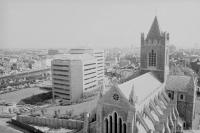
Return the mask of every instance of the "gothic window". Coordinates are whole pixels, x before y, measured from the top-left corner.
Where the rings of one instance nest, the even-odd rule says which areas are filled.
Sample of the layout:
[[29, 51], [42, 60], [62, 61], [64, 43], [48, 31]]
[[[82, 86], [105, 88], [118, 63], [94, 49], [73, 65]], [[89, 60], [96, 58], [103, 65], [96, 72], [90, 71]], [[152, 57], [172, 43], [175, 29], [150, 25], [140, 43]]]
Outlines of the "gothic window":
[[117, 127], [118, 129], [117, 122], [117, 118], [118, 120], [117, 115], [117, 113], [115, 111], [114, 116], [114, 132], [117, 133]]
[[104, 133], [108, 133], [108, 119], [106, 117], [105, 122], [105, 128], [106, 132]]
[[119, 133], [122, 133], [122, 120], [123, 119], [119, 118]]
[[155, 67], [156, 65], [156, 54], [153, 49], [149, 54], [149, 66], [152, 67], [150, 66]]
[[179, 95], [179, 100], [182, 101], [184, 100], [184, 95], [182, 94]]
[[110, 127], [109, 125], [110, 129], [110, 133], [112, 133], [112, 124], [113, 126], [112, 121], [112, 116], [109, 116]]
[[124, 133], [126, 133], [126, 124], [124, 122], [123, 127]]

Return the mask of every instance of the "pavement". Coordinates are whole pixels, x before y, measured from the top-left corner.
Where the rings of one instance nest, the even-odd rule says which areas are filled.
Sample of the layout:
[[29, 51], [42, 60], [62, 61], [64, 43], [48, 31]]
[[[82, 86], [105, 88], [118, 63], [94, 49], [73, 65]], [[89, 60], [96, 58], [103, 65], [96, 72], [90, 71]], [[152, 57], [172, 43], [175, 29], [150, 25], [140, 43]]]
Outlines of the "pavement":
[[[10, 120], [6, 118], [0, 118], [0, 133], [24, 133], [24, 131], [23, 130], [18, 128], [18, 127], [8, 124], [8, 123], [6, 122]], [[27, 131], [26, 133], [28, 133]]]

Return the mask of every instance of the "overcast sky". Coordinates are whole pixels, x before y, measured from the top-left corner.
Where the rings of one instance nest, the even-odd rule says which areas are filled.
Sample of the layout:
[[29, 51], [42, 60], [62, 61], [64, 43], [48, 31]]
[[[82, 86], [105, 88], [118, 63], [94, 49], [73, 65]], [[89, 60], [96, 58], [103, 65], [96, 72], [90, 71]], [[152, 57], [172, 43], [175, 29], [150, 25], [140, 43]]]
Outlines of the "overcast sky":
[[200, 42], [200, 0], [190, 0], [186, 1], [182, 0], [124, 0], [51, 0], [0, 0], [0, 48], [66, 48], [83, 46], [87, 45], [88, 46], [100, 48], [115, 47], [129, 47], [132, 45], [136, 47], [140, 45], [140, 36], [141, 32], [147, 33], [153, 21], [155, 15], [157, 15], [159, 24], [162, 31], [168, 31], [170, 34], [170, 43], [180, 48], [187, 48], [197, 46]]

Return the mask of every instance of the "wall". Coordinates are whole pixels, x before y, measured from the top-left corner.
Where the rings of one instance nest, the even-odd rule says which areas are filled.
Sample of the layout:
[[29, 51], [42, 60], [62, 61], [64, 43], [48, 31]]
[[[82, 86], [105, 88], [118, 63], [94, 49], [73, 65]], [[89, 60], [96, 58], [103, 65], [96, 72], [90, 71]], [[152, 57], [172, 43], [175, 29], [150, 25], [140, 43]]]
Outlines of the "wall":
[[41, 126], [46, 126], [52, 128], [60, 128], [73, 129], [79, 130], [83, 128], [83, 121], [77, 120], [70, 120], [64, 119], [48, 118], [37, 117], [25, 116], [17, 116], [16, 120], [18, 120], [18, 121], [23, 123], [36, 125]]

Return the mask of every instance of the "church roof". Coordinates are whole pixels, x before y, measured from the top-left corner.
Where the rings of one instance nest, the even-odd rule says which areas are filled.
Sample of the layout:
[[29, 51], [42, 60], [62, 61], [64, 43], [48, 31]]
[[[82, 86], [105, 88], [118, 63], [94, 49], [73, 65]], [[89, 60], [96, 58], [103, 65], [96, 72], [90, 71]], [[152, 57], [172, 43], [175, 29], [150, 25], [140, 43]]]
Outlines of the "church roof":
[[188, 85], [192, 84], [191, 83], [191, 79], [193, 79], [189, 76], [183, 75], [170, 75], [167, 80], [166, 85], [166, 89], [169, 90], [183, 91], [187, 92], [189, 88], [188, 89]]
[[147, 35], [147, 39], [146, 37], [147, 40], [151, 39], [152, 40], [160, 38], [161, 34], [158, 22], [156, 15], [149, 31]]
[[137, 103], [139, 103], [141, 102], [152, 93], [162, 85], [162, 84], [151, 72], [147, 72], [149, 73], [146, 73], [142, 75], [131, 80], [119, 85], [119, 88], [126, 98], [129, 99], [130, 96], [133, 96], [133, 95], [131, 95], [132, 91], [132, 87], [134, 89], [134, 97], [135, 95], [137, 98]]

